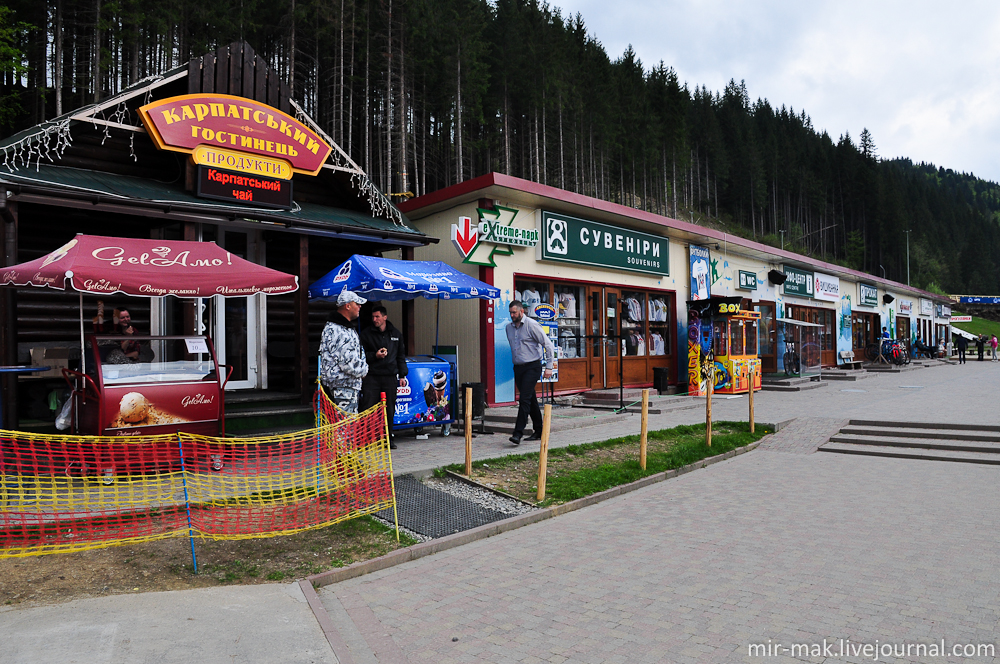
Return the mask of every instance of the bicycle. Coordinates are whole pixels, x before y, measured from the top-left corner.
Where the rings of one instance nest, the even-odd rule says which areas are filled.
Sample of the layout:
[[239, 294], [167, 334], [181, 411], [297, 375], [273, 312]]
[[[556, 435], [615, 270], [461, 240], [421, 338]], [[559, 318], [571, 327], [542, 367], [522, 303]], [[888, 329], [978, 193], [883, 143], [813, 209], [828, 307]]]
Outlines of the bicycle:
[[785, 340], [785, 352], [783, 355], [783, 365], [786, 376], [796, 376], [800, 375], [801, 371], [800, 359], [798, 354], [795, 349], [795, 342]]

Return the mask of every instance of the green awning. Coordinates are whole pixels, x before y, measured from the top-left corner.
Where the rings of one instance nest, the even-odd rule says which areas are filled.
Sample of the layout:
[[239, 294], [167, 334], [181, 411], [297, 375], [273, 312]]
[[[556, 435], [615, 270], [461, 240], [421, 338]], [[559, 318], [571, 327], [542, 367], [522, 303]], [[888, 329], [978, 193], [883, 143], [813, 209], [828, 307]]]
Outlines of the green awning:
[[325, 228], [338, 232], [350, 232], [365, 236], [407, 238], [420, 244], [425, 235], [410, 226], [407, 219], [401, 215], [403, 223], [398, 223], [361, 212], [306, 202], [297, 203], [294, 210], [274, 210], [227, 204], [200, 198], [184, 189], [182, 182], [163, 182], [147, 178], [45, 164], [20, 168], [12, 172], [0, 174], [0, 181], [9, 189], [23, 188], [35, 193], [45, 193], [56, 196], [61, 194], [75, 198], [119, 204], [182, 210], [223, 217], [282, 224], [292, 230], [320, 232]]

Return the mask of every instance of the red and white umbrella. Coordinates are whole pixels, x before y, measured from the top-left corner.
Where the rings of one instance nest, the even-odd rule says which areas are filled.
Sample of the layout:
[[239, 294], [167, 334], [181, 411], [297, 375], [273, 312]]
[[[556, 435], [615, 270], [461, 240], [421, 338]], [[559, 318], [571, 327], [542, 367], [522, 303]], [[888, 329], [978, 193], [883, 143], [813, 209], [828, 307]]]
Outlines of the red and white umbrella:
[[67, 290], [67, 285], [82, 293], [109, 295], [117, 293], [151, 297], [170, 295], [189, 298], [220, 296], [278, 295], [291, 293], [298, 289], [298, 278], [245, 260], [210, 242], [178, 241], [106, 237], [80, 234], [58, 249], [41, 258], [2, 269], [0, 273], [0, 285], [31, 286]]

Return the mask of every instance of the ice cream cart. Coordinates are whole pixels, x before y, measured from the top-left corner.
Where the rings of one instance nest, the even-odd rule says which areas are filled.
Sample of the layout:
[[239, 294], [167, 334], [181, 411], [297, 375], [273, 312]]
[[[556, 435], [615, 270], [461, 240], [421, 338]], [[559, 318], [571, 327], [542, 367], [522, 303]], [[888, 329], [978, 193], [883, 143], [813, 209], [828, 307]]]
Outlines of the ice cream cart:
[[688, 302], [688, 337], [689, 395], [704, 395], [707, 391], [704, 376], [708, 366], [713, 367], [713, 392], [727, 394], [747, 393], [750, 389], [750, 376], [753, 375], [753, 389], [758, 392], [761, 388], [761, 363], [758, 357], [758, 331], [760, 312], [741, 310], [742, 297], [712, 297]]
[[86, 435], [119, 436], [154, 435], [181, 431], [212, 436], [224, 435], [224, 390], [226, 381], [217, 362], [211, 339], [204, 336], [130, 336], [127, 343], [138, 343], [142, 351], [136, 362], [115, 363], [113, 350], [124, 341], [121, 335], [99, 335], [86, 338], [87, 374], [65, 368], [63, 372], [74, 394], [78, 433]]

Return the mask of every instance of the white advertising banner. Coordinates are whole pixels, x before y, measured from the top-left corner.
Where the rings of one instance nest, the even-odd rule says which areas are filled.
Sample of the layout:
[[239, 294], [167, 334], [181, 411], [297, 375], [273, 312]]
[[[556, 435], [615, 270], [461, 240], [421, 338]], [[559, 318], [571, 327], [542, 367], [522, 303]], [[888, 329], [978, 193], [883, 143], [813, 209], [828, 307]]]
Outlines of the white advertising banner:
[[814, 280], [815, 284], [814, 293], [814, 298], [824, 300], [837, 302], [840, 298], [840, 282], [838, 277], [818, 273], [814, 273]]
[[908, 316], [911, 314], [913, 305], [912, 301], [908, 300], [904, 300], [900, 299], [898, 302], [898, 313], [901, 315]]
[[934, 312], [933, 302], [929, 300], [921, 298], [920, 301], [920, 314], [926, 316], [932, 316]]

